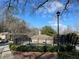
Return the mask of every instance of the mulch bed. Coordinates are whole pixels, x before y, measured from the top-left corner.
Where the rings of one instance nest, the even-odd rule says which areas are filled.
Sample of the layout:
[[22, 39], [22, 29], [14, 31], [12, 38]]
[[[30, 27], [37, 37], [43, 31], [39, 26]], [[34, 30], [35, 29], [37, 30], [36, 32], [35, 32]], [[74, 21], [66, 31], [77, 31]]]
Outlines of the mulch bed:
[[57, 52], [52, 52], [54, 53], [50, 52], [13, 52], [14, 58], [15, 59], [57, 59]]

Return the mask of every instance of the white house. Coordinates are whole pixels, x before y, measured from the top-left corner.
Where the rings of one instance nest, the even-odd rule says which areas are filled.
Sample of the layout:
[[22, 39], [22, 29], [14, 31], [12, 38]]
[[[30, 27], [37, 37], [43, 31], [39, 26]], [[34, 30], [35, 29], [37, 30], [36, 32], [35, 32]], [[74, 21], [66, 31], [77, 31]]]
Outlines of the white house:
[[53, 37], [46, 35], [41, 34], [41, 32], [40, 30], [38, 35], [35, 35], [31, 37], [32, 43], [42, 43], [46, 42], [48, 44], [53, 44]]
[[3, 39], [7, 39], [8, 32], [4, 32], [0, 33], [0, 38]]

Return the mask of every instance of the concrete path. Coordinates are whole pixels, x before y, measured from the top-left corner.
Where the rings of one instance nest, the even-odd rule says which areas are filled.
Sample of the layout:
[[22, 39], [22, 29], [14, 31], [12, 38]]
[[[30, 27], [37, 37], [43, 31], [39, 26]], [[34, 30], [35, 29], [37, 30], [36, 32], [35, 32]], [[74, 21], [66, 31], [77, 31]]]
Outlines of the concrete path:
[[2, 54], [1, 55], [1, 59], [14, 59], [12, 54], [9, 48], [9, 45], [5, 45], [3, 48]]

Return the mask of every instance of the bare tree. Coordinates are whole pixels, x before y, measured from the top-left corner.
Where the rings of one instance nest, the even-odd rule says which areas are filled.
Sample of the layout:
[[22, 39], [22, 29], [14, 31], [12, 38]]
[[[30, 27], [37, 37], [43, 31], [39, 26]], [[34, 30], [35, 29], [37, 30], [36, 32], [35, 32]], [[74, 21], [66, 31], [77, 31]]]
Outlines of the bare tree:
[[24, 33], [28, 31], [29, 29], [28, 24], [27, 26], [27, 22], [26, 24], [25, 21], [20, 19], [16, 17], [10, 16], [12, 17], [5, 18], [7, 19], [1, 22], [3, 26], [3, 31], [7, 31], [13, 33], [18, 33], [16, 32], [20, 33]]
[[37, 28], [30, 28], [30, 31], [28, 33], [29, 36], [31, 37], [35, 35], [38, 35], [39, 33], [39, 29]]
[[[36, 0], [3, 0], [1, 6], [0, 5], [1, 10], [2, 10], [6, 11], [4, 13], [8, 14], [6, 13], [12, 13], [13, 14], [18, 12], [19, 11], [23, 10], [24, 11], [26, 9], [30, 10], [33, 9], [31, 10], [36, 10], [42, 7], [44, 7], [45, 4], [47, 4], [47, 2], [52, 1], [61, 1], [59, 0], [38, 0], [40, 1]], [[66, 3], [65, 4], [64, 8], [62, 12], [65, 12], [63, 11], [67, 10], [67, 8], [69, 4], [71, 1], [72, 0], [65, 0]], [[31, 9], [26, 8], [26, 7], [27, 6]]]

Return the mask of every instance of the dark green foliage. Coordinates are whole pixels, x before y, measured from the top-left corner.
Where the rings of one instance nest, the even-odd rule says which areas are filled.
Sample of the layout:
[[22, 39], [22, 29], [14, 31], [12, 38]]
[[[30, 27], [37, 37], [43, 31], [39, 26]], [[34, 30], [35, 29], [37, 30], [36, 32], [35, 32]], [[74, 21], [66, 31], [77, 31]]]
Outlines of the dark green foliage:
[[25, 52], [33, 51], [37, 52], [40, 51], [38, 52], [43, 52], [43, 47], [41, 46], [35, 47], [22, 45], [23, 46], [18, 46], [16, 49], [16, 51]]
[[54, 38], [55, 43], [57, 43], [57, 42], [64, 45], [68, 44], [71, 45], [76, 45], [78, 42], [78, 38], [79, 38], [77, 34], [75, 33], [67, 33], [69, 34], [62, 35], [61, 34], [57, 40], [57, 34]]
[[[26, 46], [18, 46], [16, 49], [16, 51], [24, 52], [27, 51], [28, 47]], [[29, 48], [29, 50], [30, 50], [30, 49]]]
[[38, 46], [34, 47], [28, 46], [18, 46], [16, 49], [16, 51], [27, 52], [31, 51], [34, 52], [47, 52], [47, 51], [52, 52], [56, 52], [58, 48], [57, 46], [52, 47], [54, 46], [52, 46], [48, 47], [50, 46], [46, 46], [46, 51], [43, 51], [45, 50], [44, 46]]
[[75, 47], [76, 46], [67, 45], [65, 49], [66, 49], [66, 51], [70, 52], [74, 51]]
[[65, 49], [66, 47], [62, 45], [59, 46], [59, 51], [63, 51], [62, 52], [67, 50]]
[[37, 46], [36, 49], [37, 52], [43, 52], [44, 51], [44, 47], [42, 46]]
[[69, 45], [60, 45], [59, 47], [59, 51], [64, 52], [64, 51], [67, 52], [73, 52], [75, 48], [75, 46]]
[[58, 46], [48, 46], [47, 49], [47, 51], [52, 52], [56, 52], [58, 48]]
[[47, 45], [45, 49], [45, 46], [38, 46], [26, 45], [28, 46], [24, 45], [20, 45], [10, 44], [9, 45], [10, 50], [23, 52], [27, 52], [31, 51], [36, 52], [48, 52], [46, 51], [52, 52], [57, 51], [58, 47], [57, 49], [57, 45], [56, 47]]
[[58, 50], [61, 52], [65, 52], [63, 51], [68, 52], [74, 52], [75, 51], [75, 47], [78, 42], [79, 38], [77, 34], [75, 33], [67, 33], [69, 34], [59, 35], [58, 39], [56, 34], [55, 38], [54, 36], [54, 41], [57, 45], [59, 42]]
[[44, 46], [46, 45], [42, 46], [35, 46], [29, 45], [25, 46], [27, 45], [22, 45], [18, 46], [14, 44], [11, 44], [9, 45], [10, 49], [11, 50], [23, 52], [30, 52], [28, 51], [37, 52], [48, 52], [46, 51], [51, 52], [57, 52], [58, 48], [60, 52], [65, 52], [63, 51], [68, 52], [73, 52], [75, 47], [71, 45], [65, 45], [55, 46], [49, 45], [51, 46], [48, 45]]
[[76, 44], [77, 38], [78, 40], [78, 35], [75, 33], [69, 33], [66, 35], [66, 39], [69, 45], [70, 44]]

